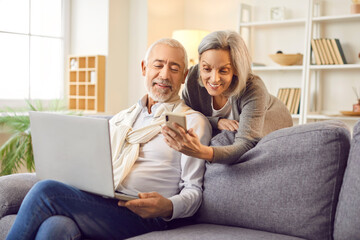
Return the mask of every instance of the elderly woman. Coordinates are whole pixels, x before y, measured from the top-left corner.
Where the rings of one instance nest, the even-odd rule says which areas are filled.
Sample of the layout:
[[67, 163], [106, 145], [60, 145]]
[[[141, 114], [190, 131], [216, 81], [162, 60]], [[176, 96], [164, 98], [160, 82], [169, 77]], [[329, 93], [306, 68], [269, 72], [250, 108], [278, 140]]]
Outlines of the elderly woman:
[[202, 112], [209, 120], [215, 133], [223, 130], [232, 131], [236, 134], [233, 143], [225, 146], [203, 146], [192, 129], [186, 131], [177, 125], [177, 133], [164, 125], [162, 133], [167, 144], [174, 149], [187, 155], [203, 159], [215, 163], [222, 163], [229, 164], [238, 162], [241, 156], [256, 145], [259, 140], [270, 132], [286, 127], [292, 126], [292, 118], [286, 106], [275, 97], [269, 94], [262, 80], [251, 72], [251, 60], [246, 45], [238, 33], [231, 31], [219, 31], [211, 33], [204, 38], [198, 47], [199, 57], [199, 64], [190, 69], [182, 96], [186, 103], [195, 110]]

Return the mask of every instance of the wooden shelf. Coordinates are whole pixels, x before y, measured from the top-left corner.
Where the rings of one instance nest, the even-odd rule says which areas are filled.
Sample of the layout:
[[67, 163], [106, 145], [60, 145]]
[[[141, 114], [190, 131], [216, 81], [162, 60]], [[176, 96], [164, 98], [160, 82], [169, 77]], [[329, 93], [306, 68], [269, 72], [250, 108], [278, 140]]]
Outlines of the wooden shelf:
[[69, 96], [68, 105], [70, 110], [89, 112], [94, 113], [99, 112], [103, 112], [105, 108], [105, 56], [98, 55], [94, 56], [69, 56]]

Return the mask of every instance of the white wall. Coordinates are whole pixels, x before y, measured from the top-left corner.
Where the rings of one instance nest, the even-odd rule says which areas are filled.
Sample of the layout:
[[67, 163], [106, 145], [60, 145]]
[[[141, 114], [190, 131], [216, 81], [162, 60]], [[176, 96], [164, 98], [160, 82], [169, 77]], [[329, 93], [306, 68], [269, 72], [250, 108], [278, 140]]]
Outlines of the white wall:
[[161, 38], [168, 37], [172, 37], [172, 32], [176, 29], [182, 29], [186, 26], [184, 25], [185, 11], [185, 1], [183, 0], [174, 1], [164, 0], [148, 0], [148, 45], [152, 44], [152, 43]]
[[107, 56], [106, 61], [106, 91], [105, 108], [106, 114], [114, 114], [136, 102], [145, 92], [140, 66], [147, 47], [147, 0], [73, 0], [71, 6], [71, 24], [70, 55], [90, 55], [97, 54]]
[[114, 114], [127, 107], [129, 93], [128, 89], [129, 83], [128, 79], [129, 75], [128, 73], [129, 63], [128, 59], [129, 51], [129, 17], [129, 11], [130, 5], [129, 0], [109, 0], [109, 30], [108, 53], [106, 68], [106, 82], [105, 89], [106, 87], [105, 99], [106, 105], [105, 109], [107, 114]]
[[128, 37], [129, 39], [129, 54], [128, 58], [129, 64], [128, 70], [129, 74], [128, 81], [128, 93], [129, 93], [127, 105], [130, 106], [137, 102], [146, 92], [144, 84], [144, 80], [141, 74], [141, 62], [146, 52], [147, 47], [148, 43], [147, 39], [148, 33], [148, 13], [147, 11], [148, 7], [147, 0], [130, 0], [129, 30], [130, 29]]
[[108, 18], [109, 0], [71, 0], [71, 28], [70, 32], [71, 36], [70, 43], [70, 54], [75, 55], [107, 55], [108, 51]]
[[184, 21], [185, 28], [192, 29], [198, 29], [211, 31], [222, 30], [237, 30], [238, 24], [239, 12], [238, 14], [240, 0], [221, 0], [223, 1], [215, 0], [184, 0], [185, 4]]

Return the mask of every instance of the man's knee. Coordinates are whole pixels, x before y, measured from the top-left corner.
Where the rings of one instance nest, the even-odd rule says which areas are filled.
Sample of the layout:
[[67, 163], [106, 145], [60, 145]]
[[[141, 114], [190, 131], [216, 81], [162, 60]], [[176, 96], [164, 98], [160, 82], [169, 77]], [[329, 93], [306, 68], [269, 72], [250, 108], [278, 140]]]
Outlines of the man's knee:
[[57, 215], [49, 218], [44, 221], [41, 225], [38, 231], [35, 239], [38, 240], [48, 239], [59, 240], [71, 239], [73, 240], [82, 238], [81, 237], [81, 233], [76, 223], [70, 218], [63, 216]]
[[63, 184], [59, 182], [52, 180], [44, 180], [37, 182], [32, 188], [29, 194], [33, 194], [37, 196], [44, 194], [50, 193], [55, 191], [63, 186]]

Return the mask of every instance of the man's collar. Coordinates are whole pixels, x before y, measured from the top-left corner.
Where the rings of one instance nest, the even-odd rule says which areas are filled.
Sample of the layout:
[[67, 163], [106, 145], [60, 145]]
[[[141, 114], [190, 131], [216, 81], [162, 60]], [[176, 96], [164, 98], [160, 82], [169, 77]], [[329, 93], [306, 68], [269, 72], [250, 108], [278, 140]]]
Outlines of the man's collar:
[[[151, 112], [157, 111], [156, 110], [160, 105], [164, 105], [164, 107], [166, 110], [167, 111], [172, 111], [175, 107], [181, 100], [179, 95], [174, 95], [169, 101], [165, 102], [158, 102], [154, 104], [151, 108]], [[138, 102], [138, 104], [143, 108], [147, 108], [148, 100], [148, 94], [145, 94]]]
[[146, 107], [147, 105], [147, 101], [148, 95], [147, 94], [145, 95], [140, 99], [139, 98], [138, 104], [142, 107]]

